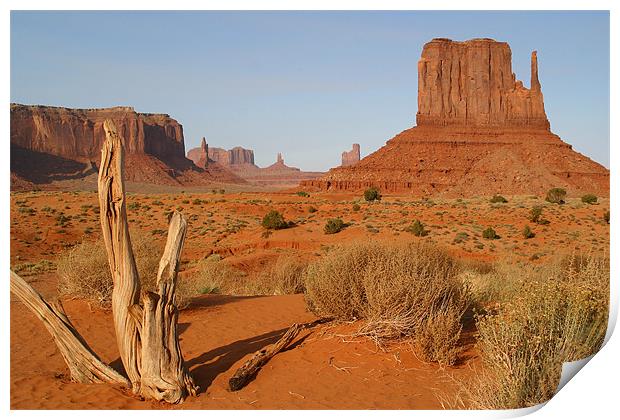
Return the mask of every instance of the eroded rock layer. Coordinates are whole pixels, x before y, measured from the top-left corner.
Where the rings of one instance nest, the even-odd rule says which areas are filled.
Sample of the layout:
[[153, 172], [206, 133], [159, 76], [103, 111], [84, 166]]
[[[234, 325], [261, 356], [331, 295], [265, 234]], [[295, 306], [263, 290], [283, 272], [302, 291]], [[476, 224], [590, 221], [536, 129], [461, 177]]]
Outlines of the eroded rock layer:
[[542, 131], [505, 130], [500, 132], [494, 130], [437, 128], [414, 127], [397, 135], [383, 147], [352, 166], [331, 169], [322, 179], [303, 182], [304, 186], [336, 191], [358, 191], [373, 186], [387, 192], [407, 192], [419, 195], [471, 196], [497, 193], [508, 194], [541, 194], [554, 187], [565, 187], [570, 193], [583, 192], [593, 192], [603, 195], [609, 195], [609, 171], [601, 165], [574, 151], [556, 135]]
[[476, 39], [464, 42], [456, 42], [445, 39], [435, 39], [424, 46], [421, 58], [418, 63], [418, 111], [416, 116], [417, 126], [442, 126], [446, 125], [496, 127], [521, 127], [549, 129], [549, 123], [545, 114], [542, 91], [538, 78], [537, 53], [533, 51], [531, 59], [531, 89], [525, 88], [512, 71], [511, 52], [508, 43], [485, 39]]
[[341, 166], [349, 166], [354, 164], [360, 161], [360, 145], [355, 143], [352, 146], [352, 150], [348, 151], [342, 152], [341, 159]]
[[507, 43], [484, 39], [456, 42], [445, 39], [435, 39], [425, 45], [418, 66], [418, 101], [417, 126], [402, 132], [387, 142], [385, 146], [355, 164], [331, 169], [323, 178], [303, 182], [302, 186], [327, 190], [360, 190], [373, 186], [392, 192], [408, 192], [420, 195], [470, 196], [498, 193], [509, 194], [540, 194], [554, 187], [566, 187], [570, 194], [586, 192], [609, 195], [609, 170], [575, 151], [552, 132], [545, 113], [541, 85], [538, 78], [538, 58], [536, 52], [531, 53], [531, 89], [525, 88], [512, 72], [510, 48]]
[[74, 109], [48, 106], [11, 104], [11, 172], [21, 179], [40, 184], [69, 179], [78, 179], [96, 172], [96, 168], [101, 157], [101, 147], [105, 138], [103, 127], [104, 120], [109, 118], [114, 121], [124, 141], [127, 159], [125, 174], [128, 181], [170, 185], [187, 184], [199, 185], [214, 182], [244, 182], [239, 177], [221, 168], [210, 169], [199, 168], [185, 157], [183, 131], [182, 126], [168, 115], [136, 113], [132, 107], [118, 107], [95, 109]]

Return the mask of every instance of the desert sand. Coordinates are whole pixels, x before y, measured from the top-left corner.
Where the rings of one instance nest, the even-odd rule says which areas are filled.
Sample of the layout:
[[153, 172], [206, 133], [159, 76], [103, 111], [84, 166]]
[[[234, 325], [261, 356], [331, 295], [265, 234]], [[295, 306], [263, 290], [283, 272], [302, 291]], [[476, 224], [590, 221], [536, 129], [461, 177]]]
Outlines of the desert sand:
[[[416, 200], [403, 196], [385, 196], [381, 202], [367, 203], [357, 195], [320, 193], [302, 197], [292, 190], [284, 193], [225, 193], [129, 194], [128, 217], [131, 227], [164, 242], [167, 211], [180, 208], [189, 220], [189, 232], [182, 258], [181, 279], [191, 278], [190, 263], [217, 252], [226, 262], [248, 273], [257, 272], [283, 253], [309, 260], [316, 259], [334, 245], [360, 240], [414, 241], [419, 240], [434, 242], [458, 256], [471, 261], [521, 260], [540, 265], [558, 253], [580, 250], [607, 253], [609, 248], [609, 225], [601, 218], [609, 203], [604, 199], [597, 205], [587, 205], [572, 197], [564, 206], [548, 204], [540, 197], [508, 197], [508, 204], [491, 204], [488, 196], [469, 199]], [[368, 338], [355, 336], [357, 324], [324, 324], [301, 334], [289, 348], [272, 359], [246, 388], [233, 393], [226, 390], [228, 378], [252, 353], [277, 340], [292, 323], [317, 319], [307, 309], [302, 295], [241, 297], [202, 294], [180, 313], [180, 341], [184, 357], [201, 391], [176, 408], [316, 408], [400, 408], [404, 409], [441, 408], [442, 398], [455, 388], [454, 379], [470, 376], [480, 359], [473, 348], [472, 331], [466, 331], [461, 344], [466, 347], [455, 367], [445, 367], [419, 360], [408, 342], [396, 342], [382, 349]], [[11, 302], [11, 407], [17, 409], [56, 408], [172, 408], [170, 404], [141, 401], [128, 392], [105, 385], [84, 385], [70, 382], [66, 365], [42, 324], [13, 296]], [[24, 192], [11, 195], [11, 264], [28, 273], [29, 263], [40, 268], [25, 278], [48, 299], [56, 295], [57, 274], [42, 261], [54, 261], [63, 250], [80, 241], [97, 239], [100, 234], [95, 193], [89, 192]], [[68, 315], [90, 345], [107, 362], [120, 369], [110, 312], [82, 300], [63, 300]], [[286, 219], [297, 222], [295, 227], [277, 231], [266, 237], [259, 221], [270, 208], [280, 210]], [[322, 231], [327, 218], [340, 217], [350, 225], [337, 235], [327, 235]], [[551, 222], [545, 226], [534, 226], [526, 217], [535, 204], [544, 205], [543, 215]], [[418, 239], [405, 230], [416, 218], [423, 222], [430, 234]], [[480, 231], [492, 225], [502, 238], [491, 241], [480, 239]], [[537, 236], [525, 241], [520, 233], [525, 224], [531, 225]], [[69, 220], [58, 226], [60, 212]], [[352, 210], [352, 202], [359, 202], [360, 211]]]

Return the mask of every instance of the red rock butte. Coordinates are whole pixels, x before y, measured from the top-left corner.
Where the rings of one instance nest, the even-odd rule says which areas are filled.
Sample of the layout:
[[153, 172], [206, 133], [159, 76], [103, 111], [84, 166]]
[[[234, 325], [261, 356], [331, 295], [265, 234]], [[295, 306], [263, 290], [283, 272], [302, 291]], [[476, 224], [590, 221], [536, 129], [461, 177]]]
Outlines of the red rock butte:
[[511, 50], [507, 43], [485, 38], [459, 42], [439, 37], [425, 44], [418, 65], [418, 109], [415, 127], [405, 130], [388, 141], [386, 145], [353, 165], [333, 168], [321, 179], [302, 182], [302, 186], [334, 191], [359, 190], [373, 186], [388, 192], [408, 192], [421, 195], [467, 196], [499, 193], [510, 194], [540, 194], [554, 187], [564, 187], [571, 193], [590, 192], [609, 196], [609, 170], [575, 151], [552, 132], [545, 111], [542, 90], [538, 75], [538, 59], [536, 51], [532, 52], [530, 89], [524, 87], [512, 71]]
[[166, 114], [136, 113], [132, 107], [117, 107], [93, 109], [76, 109], [48, 106], [11, 104], [11, 179], [16, 188], [22, 183], [46, 184], [54, 180], [81, 179], [96, 172], [96, 166], [101, 157], [101, 149], [105, 136], [102, 124], [106, 118], [113, 120], [123, 139], [126, 153], [125, 176], [128, 181], [168, 185], [208, 185], [214, 181], [220, 182], [245, 183], [242, 179], [221, 167], [201, 168], [185, 157], [183, 130], [182, 125]]

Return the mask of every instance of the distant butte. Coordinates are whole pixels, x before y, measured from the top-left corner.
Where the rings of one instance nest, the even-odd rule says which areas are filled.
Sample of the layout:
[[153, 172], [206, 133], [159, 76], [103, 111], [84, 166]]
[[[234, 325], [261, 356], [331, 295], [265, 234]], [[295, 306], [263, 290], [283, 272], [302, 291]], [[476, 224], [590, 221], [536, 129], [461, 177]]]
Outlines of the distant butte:
[[348, 151], [342, 152], [341, 159], [341, 166], [350, 166], [360, 161], [360, 145], [355, 142], [352, 146], [352, 150]]
[[258, 167], [254, 162], [254, 151], [250, 149], [246, 149], [238, 146], [228, 150], [220, 148], [210, 147], [205, 143], [199, 148], [194, 148], [188, 151], [187, 157], [200, 167], [205, 161], [206, 152], [208, 155], [208, 161], [219, 164], [241, 178], [253, 184], [265, 186], [290, 187], [298, 185], [301, 181], [315, 179], [326, 174], [323, 172], [308, 172], [302, 171], [298, 168], [287, 166], [281, 153], [278, 153], [274, 164], [263, 168]]
[[538, 73], [538, 57], [535, 50], [531, 56], [530, 88], [526, 88], [514, 75], [511, 64], [511, 50], [507, 43], [485, 38], [459, 42], [438, 37], [424, 45], [418, 65], [418, 111], [416, 115], [417, 126], [404, 131], [388, 141], [386, 145], [353, 165], [333, 168], [321, 179], [302, 182], [302, 187], [333, 191], [361, 190], [373, 186], [389, 192], [406, 192], [421, 195], [469, 196], [498, 193], [511, 194], [541, 194], [553, 187], [567, 187], [569, 194], [590, 192], [609, 196], [609, 170], [575, 151], [550, 130]]

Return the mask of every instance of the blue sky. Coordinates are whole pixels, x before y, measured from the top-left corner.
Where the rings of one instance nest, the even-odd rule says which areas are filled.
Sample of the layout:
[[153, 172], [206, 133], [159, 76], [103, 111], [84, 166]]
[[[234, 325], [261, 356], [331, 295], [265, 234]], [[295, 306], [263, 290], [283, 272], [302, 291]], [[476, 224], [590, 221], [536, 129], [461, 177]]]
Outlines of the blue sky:
[[159, 12], [15, 12], [11, 13], [11, 102], [85, 108], [131, 105], [139, 112], [167, 112], [184, 126], [186, 150], [197, 146], [204, 135], [210, 145], [228, 148], [238, 145], [255, 150], [256, 163], [263, 167], [275, 161], [276, 153], [283, 152], [286, 163], [307, 170], [324, 170], [340, 164], [340, 153], [356, 142], [361, 144], [362, 156], [375, 151], [394, 135], [414, 125], [417, 108], [417, 63], [424, 43], [438, 36], [459, 40], [485, 36], [511, 44], [514, 73], [529, 87], [529, 61], [531, 50], [538, 50], [539, 74], [552, 131], [580, 152], [609, 167], [609, 14], [605, 12]]

